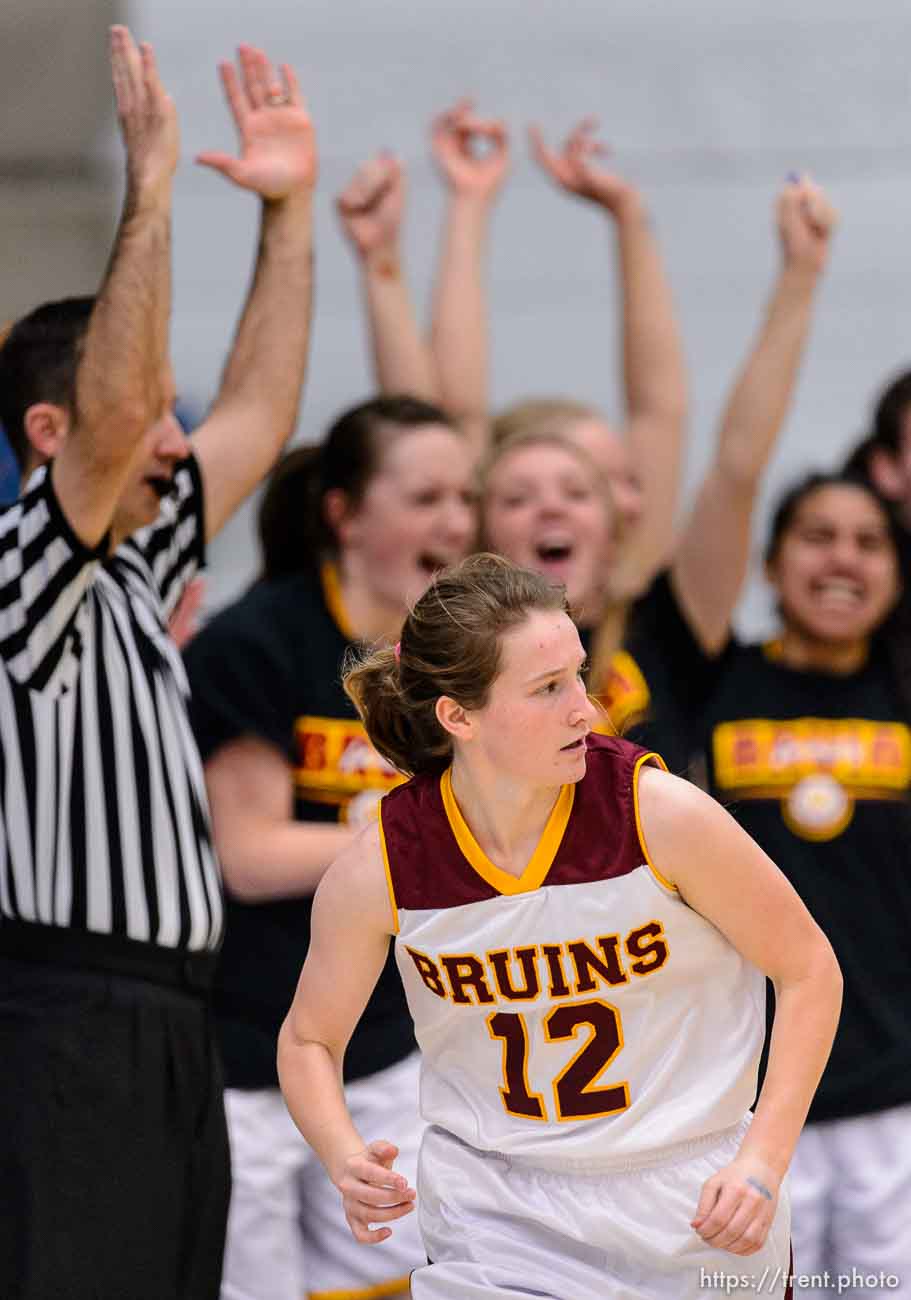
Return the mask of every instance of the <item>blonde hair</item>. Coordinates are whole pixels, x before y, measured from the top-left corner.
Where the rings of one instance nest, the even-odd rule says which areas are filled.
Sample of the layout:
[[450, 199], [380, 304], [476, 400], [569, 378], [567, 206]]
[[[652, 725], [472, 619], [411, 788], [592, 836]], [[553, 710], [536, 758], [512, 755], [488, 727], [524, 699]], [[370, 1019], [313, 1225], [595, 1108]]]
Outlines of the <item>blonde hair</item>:
[[501, 411], [493, 420], [491, 426], [491, 443], [494, 447], [518, 435], [566, 435], [569, 425], [588, 420], [603, 420], [603, 415], [594, 407], [571, 399], [561, 398], [526, 399], [513, 404]]
[[[624, 542], [623, 519], [615, 508], [609, 481], [585, 449], [565, 434], [533, 428], [530, 421], [527, 427], [514, 430], [500, 440], [491, 444], [479, 467], [478, 474], [481, 514], [479, 524], [481, 546], [490, 545], [484, 533], [484, 497], [490, 477], [498, 464], [514, 451], [534, 446], [555, 446], [568, 451], [582, 464], [595, 481], [599, 481], [610, 515], [612, 543], [618, 549]], [[608, 677], [612, 660], [623, 639], [629, 608], [629, 600], [618, 603], [608, 601], [592, 637], [590, 656], [590, 679], [594, 693], [602, 689]], [[557, 407], [565, 411], [576, 404], [556, 402], [530, 402], [510, 409], [517, 412], [534, 407]], [[575, 406], [580, 411], [589, 409]]]

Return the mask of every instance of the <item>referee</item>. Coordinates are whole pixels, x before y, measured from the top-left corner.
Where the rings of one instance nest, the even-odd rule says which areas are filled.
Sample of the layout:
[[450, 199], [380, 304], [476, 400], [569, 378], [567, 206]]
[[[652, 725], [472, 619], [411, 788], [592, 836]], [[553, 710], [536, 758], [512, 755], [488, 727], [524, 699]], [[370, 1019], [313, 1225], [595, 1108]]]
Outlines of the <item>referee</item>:
[[258, 263], [216, 402], [190, 446], [172, 415], [173, 385], [168, 357], [171, 188], [179, 153], [177, 121], [148, 46], [137, 48], [125, 28], [112, 28], [110, 61], [128, 169], [124, 211], [108, 272], [96, 299], [47, 304], [15, 324], [0, 352], [0, 415], [23, 471], [24, 494], [0, 515], [0, 1292], [4, 1300], [214, 1300], [218, 1294], [228, 1190], [228, 1157], [221, 1093], [206, 996], [222, 929], [222, 889], [211, 843], [201, 764], [186, 717], [186, 680], [165, 622], [202, 561], [204, 544], [263, 475], [294, 427], [309, 333], [313, 132], [289, 68], [278, 78], [261, 52], [245, 46], [220, 72], [240, 140], [239, 155], [206, 154], [199, 159], [262, 198]]

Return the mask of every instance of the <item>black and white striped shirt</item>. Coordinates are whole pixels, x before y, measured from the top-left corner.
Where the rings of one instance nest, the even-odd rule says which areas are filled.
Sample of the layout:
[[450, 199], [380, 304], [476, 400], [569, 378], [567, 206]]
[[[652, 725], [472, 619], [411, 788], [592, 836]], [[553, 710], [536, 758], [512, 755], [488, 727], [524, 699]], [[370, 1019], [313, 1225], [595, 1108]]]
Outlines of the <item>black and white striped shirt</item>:
[[174, 491], [163, 503], [159, 518], [104, 557], [104, 546], [90, 551], [75, 536], [57, 502], [46, 467], [32, 475], [21, 498], [0, 515], [0, 920], [7, 918], [120, 936], [165, 947], [197, 951], [218, 948], [223, 912], [220, 876], [212, 846], [202, 766], [187, 716], [188, 687], [180, 655], [166, 629], [166, 621], [203, 559], [202, 484], [192, 456], [177, 468]]

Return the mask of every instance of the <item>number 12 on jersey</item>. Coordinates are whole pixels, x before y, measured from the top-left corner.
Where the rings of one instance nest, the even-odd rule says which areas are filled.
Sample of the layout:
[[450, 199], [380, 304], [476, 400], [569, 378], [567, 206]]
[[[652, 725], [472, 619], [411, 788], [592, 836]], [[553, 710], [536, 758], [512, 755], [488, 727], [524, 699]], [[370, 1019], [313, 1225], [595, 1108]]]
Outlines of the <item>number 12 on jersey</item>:
[[[607, 1116], [625, 1110], [630, 1104], [628, 1082], [602, 1087], [595, 1086], [597, 1080], [623, 1047], [621, 1019], [615, 1006], [600, 1000], [557, 1006], [543, 1021], [545, 1041], [554, 1042], [577, 1038], [581, 1028], [589, 1031], [586, 1041], [552, 1082], [557, 1120], [567, 1121]], [[549, 1118], [544, 1097], [530, 1090], [527, 1074], [529, 1047], [528, 1027], [523, 1014], [499, 1011], [488, 1016], [487, 1026], [490, 1036], [503, 1042], [503, 1062], [504, 1086], [499, 1089], [506, 1112], [519, 1117], [545, 1121]]]

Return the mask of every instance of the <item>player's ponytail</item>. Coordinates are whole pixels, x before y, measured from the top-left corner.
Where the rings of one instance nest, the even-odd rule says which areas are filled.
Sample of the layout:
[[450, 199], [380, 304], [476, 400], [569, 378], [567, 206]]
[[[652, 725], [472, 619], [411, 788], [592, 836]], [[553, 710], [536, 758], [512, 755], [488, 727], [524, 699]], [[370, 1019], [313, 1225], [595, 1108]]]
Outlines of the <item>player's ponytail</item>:
[[319, 462], [321, 448], [317, 446], [297, 447], [285, 455], [272, 472], [261, 501], [258, 517], [258, 528], [262, 557], [262, 573], [267, 578], [276, 578], [317, 566], [319, 556], [330, 540], [322, 517]]
[[500, 669], [502, 634], [521, 624], [532, 610], [567, 611], [565, 592], [540, 575], [520, 568], [496, 555], [480, 554], [438, 574], [407, 618], [398, 644], [350, 660], [343, 675], [344, 688], [355, 705], [374, 747], [405, 775], [443, 770], [452, 760], [452, 739], [436, 717], [436, 703], [444, 695], [468, 709], [482, 709]]
[[439, 725], [432, 707], [414, 707], [403, 688], [400, 672], [399, 647], [392, 648], [380, 648], [358, 661], [352, 656], [344, 675], [344, 687], [363, 720], [372, 744], [395, 768], [409, 776], [420, 770], [430, 770], [437, 764], [442, 771], [452, 757], [447, 735]]

